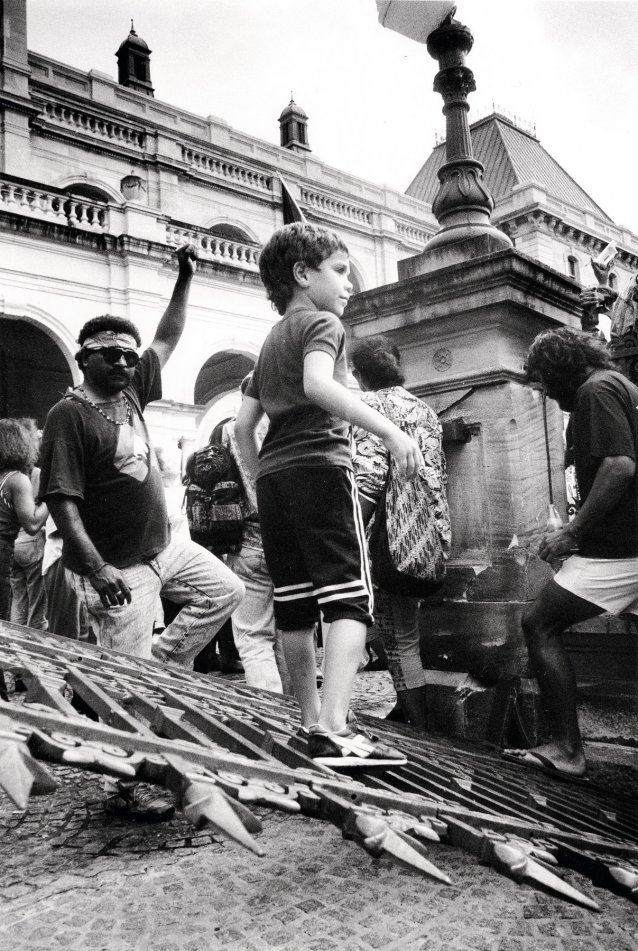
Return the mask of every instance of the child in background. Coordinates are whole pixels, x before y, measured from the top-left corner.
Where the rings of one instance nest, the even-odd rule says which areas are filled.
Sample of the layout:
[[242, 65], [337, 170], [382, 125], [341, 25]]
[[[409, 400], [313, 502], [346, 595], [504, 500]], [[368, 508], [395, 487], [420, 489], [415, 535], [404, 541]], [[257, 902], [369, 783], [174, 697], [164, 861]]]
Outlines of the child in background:
[[[392, 766], [407, 762], [403, 755], [364, 733], [348, 721], [351, 692], [365, 640], [367, 626], [372, 623], [372, 592], [363, 525], [353, 474], [348, 422], [375, 433], [396, 458], [400, 473], [412, 479], [423, 461], [417, 444], [347, 389], [345, 333], [340, 320], [352, 290], [347, 247], [334, 232], [305, 223], [291, 224], [276, 232], [261, 252], [260, 271], [268, 296], [282, 317], [266, 338], [234, 427], [242, 458], [257, 475], [257, 495], [265, 556], [273, 582], [276, 625], [281, 630], [286, 661], [301, 712], [302, 733], [307, 736], [309, 755], [320, 764], [331, 766]], [[319, 607], [330, 626], [325, 643], [324, 685], [321, 701], [316, 684], [314, 629]], [[260, 452], [255, 432], [264, 413], [270, 418], [268, 430]]]
[[30, 477], [39, 453], [40, 438], [35, 420], [27, 418], [7, 418], [0, 421], [0, 620], [9, 620], [11, 597], [11, 585], [10, 578], [13, 561], [15, 540], [21, 527], [30, 535], [34, 535], [43, 527], [48, 515], [48, 509], [45, 503], [36, 502]]

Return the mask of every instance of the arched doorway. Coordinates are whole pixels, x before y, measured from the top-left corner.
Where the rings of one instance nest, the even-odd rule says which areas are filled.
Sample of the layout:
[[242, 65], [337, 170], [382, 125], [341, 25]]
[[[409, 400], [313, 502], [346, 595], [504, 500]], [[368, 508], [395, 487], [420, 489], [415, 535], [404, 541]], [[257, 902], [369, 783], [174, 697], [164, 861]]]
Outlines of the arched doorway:
[[255, 358], [244, 353], [231, 350], [225, 350], [214, 354], [204, 363], [199, 372], [195, 384], [194, 403], [208, 407], [199, 425], [199, 436], [200, 444], [206, 444], [216, 423], [235, 415], [240, 405], [239, 386], [244, 377], [254, 368]]
[[0, 315], [0, 418], [23, 416], [36, 418], [39, 428], [43, 426], [48, 411], [61, 397], [67, 388], [73, 384], [72, 374], [66, 358], [51, 336], [33, 324], [25, 320], [7, 318]]
[[194, 400], [196, 404], [205, 405], [209, 403], [221, 394], [238, 388], [242, 380], [254, 367], [254, 359], [240, 352], [226, 350], [217, 353], [210, 357], [200, 369], [195, 383]]

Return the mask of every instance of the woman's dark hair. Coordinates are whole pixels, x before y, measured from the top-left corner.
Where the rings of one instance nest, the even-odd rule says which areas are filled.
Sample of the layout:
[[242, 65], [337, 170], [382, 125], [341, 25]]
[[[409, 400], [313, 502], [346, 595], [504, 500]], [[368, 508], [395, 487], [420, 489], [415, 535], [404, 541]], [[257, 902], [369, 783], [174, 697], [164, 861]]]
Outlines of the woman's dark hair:
[[573, 384], [586, 377], [586, 367], [613, 369], [614, 363], [604, 343], [588, 334], [567, 328], [542, 332], [536, 337], [528, 353], [525, 370], [528, 382], [544, 383], [562, 381]]
[[400, 367], [400, 353], [397, 347], [387, 337], [379, 335], [362, 340], [356, 343], [351, 352], [351, 362], [354, 369], [358, 371], [365, 387], [375, 390], [403, 384], [406, 378]]
[[35, 419], [27, 418], [9, 418], [0, 420], [0, 470], [17, 470], [27, 475], [30, 474], [38, 458], [40, 437]]

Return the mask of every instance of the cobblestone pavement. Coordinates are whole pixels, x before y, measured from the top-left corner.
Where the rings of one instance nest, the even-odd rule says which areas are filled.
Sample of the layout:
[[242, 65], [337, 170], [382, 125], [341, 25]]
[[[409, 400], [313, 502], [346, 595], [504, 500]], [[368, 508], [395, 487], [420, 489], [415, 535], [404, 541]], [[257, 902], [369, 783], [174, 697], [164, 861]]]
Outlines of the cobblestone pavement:
[[[0, 951], [49, 951], [58, 947], [70, 951], [216, 951], [221, 948], [242, 951], [328, 951], [335, 948], [356, 951], [403, 949], [418, 951], [601, 951], [634, 951], [638, 946], [638, 908], [569, 872], [565, 878], [601, 903], [600, 915], [559, 901], [525, 885], [519, 886], [450, 846], [432, 845], [430, 858], [454, 880], [450, 888], [384, 859], [373, 859], [328, 823], [258, 808], [265, 827], [259, 839], [267, 854], [262, 860], [210, 832], [198, 832], [181, 816], [160, 825], [128, 823], [104, 812], [100, 778], [61, 767], [52, 768], [61, 784], [54, 795], [32, 798], [26, 813], [16, 812], [7, 800], [0, 802]], [[359, 675], [355, 707], [361, 712], [383, 715], [392, 704], [387, 673]]]

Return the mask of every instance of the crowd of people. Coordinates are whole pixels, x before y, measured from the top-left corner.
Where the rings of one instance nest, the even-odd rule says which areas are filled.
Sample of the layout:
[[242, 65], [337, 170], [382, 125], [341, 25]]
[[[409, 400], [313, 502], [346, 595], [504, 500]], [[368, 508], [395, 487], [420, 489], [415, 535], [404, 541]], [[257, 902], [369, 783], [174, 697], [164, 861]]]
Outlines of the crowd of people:
[[[178, 274], [172, 297], [146, 351], [133, 322], [108, 315], [89, 320], [80, 331], [76, 359], [84, 379], [49, 411], [41, 441], [33, 420], [0, 420], [0, 618], [7, 618], [13, 589], [12, 619], [131, 654], [189, 666], [230, 620], [249, 686], [294, 694], [301, 710], [300, 735], [315, 762], [334, 767], [391, 767], [406, 762], [405, 756], [359, 726], [349, 707], [353, 685], [368, 640], [381, 639], [398, 700], [393, 716], [424, 732], [427, 728], [425, 673], [421, 661], [417, 595], [374, 580], [367, 544], [381, 511], [388, 536], [398, 524], [426, 574], [450, 555], [450, 527], [441, 426], [432, 408], [405, 389], [399, 349], [383, 335], [356, 343], [349, 357], [361, 394], [349, 389], [344, 329], [340, 319], [352, 293], [347, 246], [334, 232], [303, 222], [278, 230], [261, 251], [260, 272], [268, 297], [280, 316], [265, 340], [254, 369], [241, 384], [242, 402], [236, 418], [225, 423], [219, 441], [230, 453], [242, 496], [242, 539], [223, 557], [191, 538], [175, 493], [176, 470], [153, 449], [144, 418], [146, 404], [161, 397], [161, 371], [181, 338], [197, 259], [190, 244], [177, 251]], [[638, 611], [635, 444], [638, 390], [614, 370], [604, 347], [589, 335], [561, 329], [540, 334], [529, 353], [528, 379], [572, 415], [571, 435], [582, 505], [574, 520], [542, 541], [541, 558], [569, 557], [524, 617], [530, 658], [551, 717], [553, 740], [538, 750], [508, 751], [525, 763], [579, 775], [586, 769], [577, 718], [573, 675], [558, 635], [573, 623], [605, 611]], [[416, 484], [419, 512], [392, 509], [391, 479]], [[319, 690], [315, 647], [320, 629], [324, 648], [323, 685]], [[115, 794], [126, 803], [135, 798], [135, 788], [120, 784]]]

